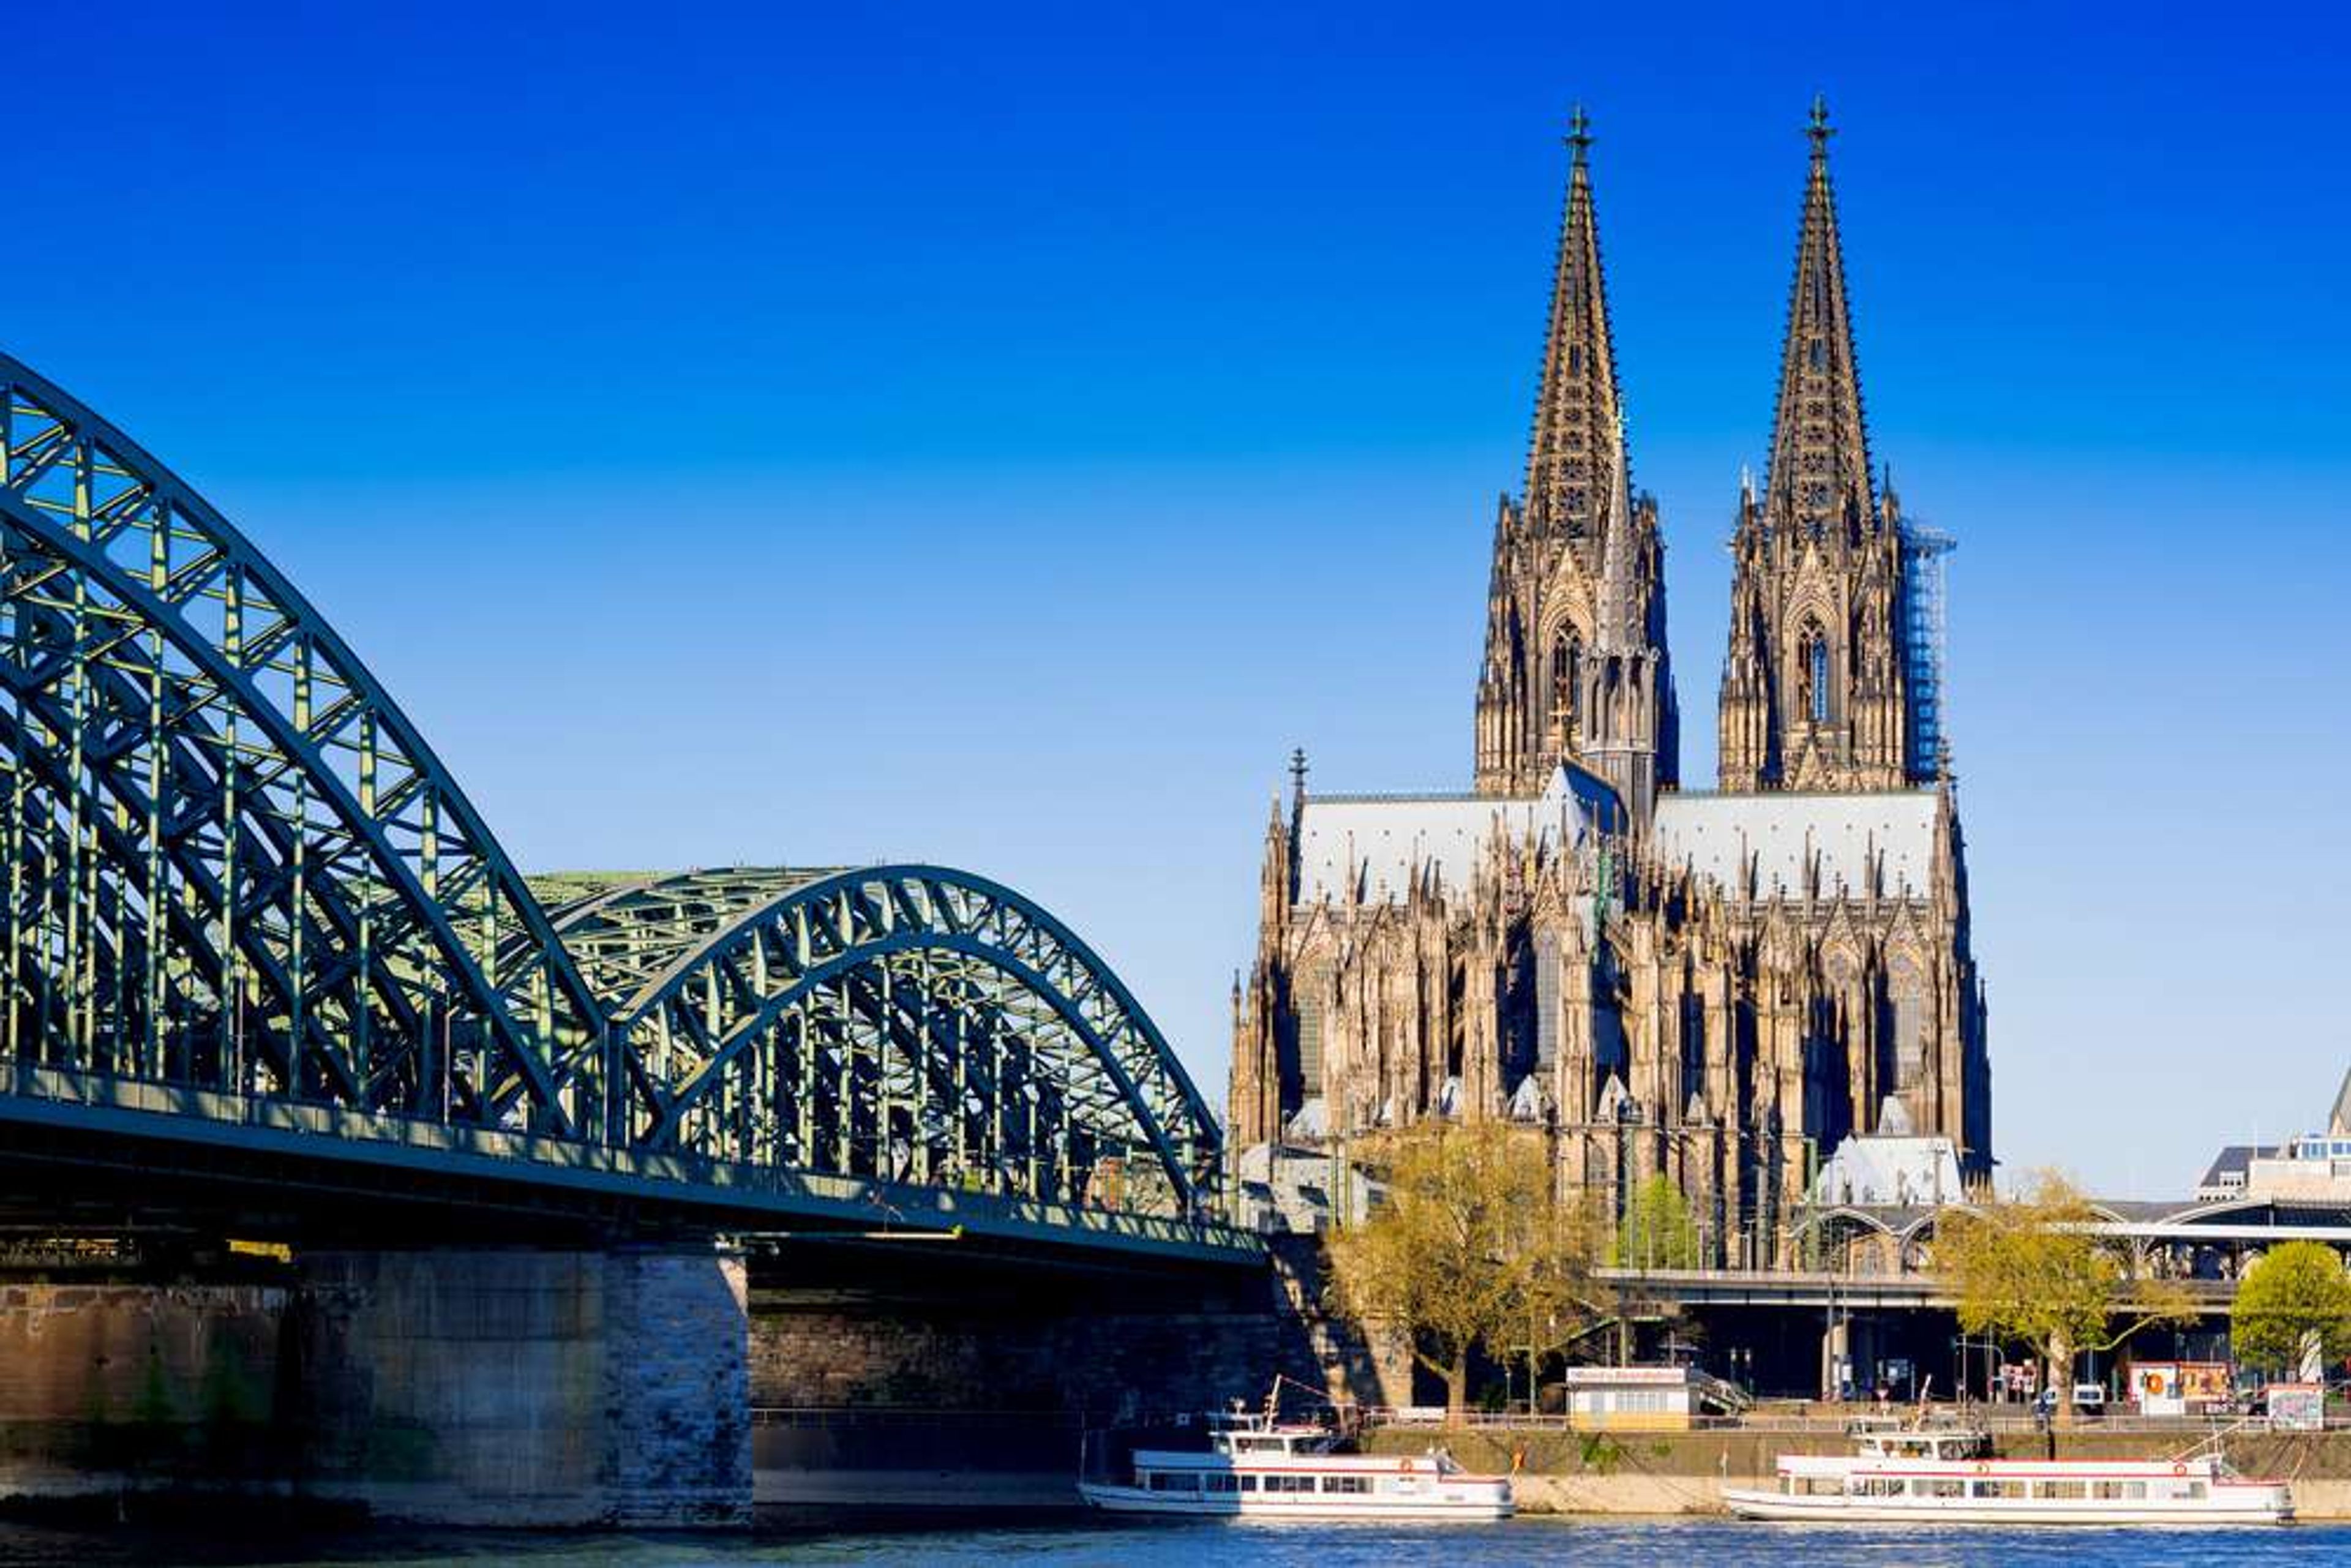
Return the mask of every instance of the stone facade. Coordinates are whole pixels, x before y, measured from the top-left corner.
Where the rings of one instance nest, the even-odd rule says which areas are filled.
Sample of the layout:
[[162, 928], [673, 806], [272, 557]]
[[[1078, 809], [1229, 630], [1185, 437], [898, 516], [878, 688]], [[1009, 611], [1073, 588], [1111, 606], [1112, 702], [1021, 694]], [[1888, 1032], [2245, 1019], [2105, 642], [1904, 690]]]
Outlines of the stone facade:
[[1309, 794], [1302, 764], [1266, 829], [1258, 958], [1235, 995], [1230, 1145], [1327, 1143], [1427, 1116], [1512, 1117], [1551, 1141], [1562, 1184], [1623, 1201], [1635, 1183], [1662, 1173], [1690, 1197], [1708, 1253], [1721, 1263], [1763, 1265], [1786, 1255], [1792, 1212], [1813, 1169], [1845, 1135], [1882, 1131], [1949, 1136], [1970, 1181], [1991, 1169], [1990, 1082], [1982, 985], [1970, 949], [1964, 846], [1935, 694], [1940, 653], [1922, 605], [1945, 540], [1911, 526], [1871, 470], [1828, 166], [1825, 115], [1816, 111], [1766, 483], [1743, 483], [1734, 533], [1733, 619], [1720, 697], [1720, 791], [1679, 789], [1677, 716], [1667, 654], [1658, 507], [1631, 484], [1583, 121], [1578, 121], [1524, 496], [1502, 499], [1495, 529], [1469, 792], [1411, 798]]

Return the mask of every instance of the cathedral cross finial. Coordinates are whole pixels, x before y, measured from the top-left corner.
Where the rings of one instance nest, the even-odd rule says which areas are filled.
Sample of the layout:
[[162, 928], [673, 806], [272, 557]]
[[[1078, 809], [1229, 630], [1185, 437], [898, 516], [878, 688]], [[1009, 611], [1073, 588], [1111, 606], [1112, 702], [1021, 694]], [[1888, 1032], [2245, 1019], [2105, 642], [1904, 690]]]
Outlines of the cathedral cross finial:
[[1290, 761], [1290, 770], [1294, 794], [1301, 797], [1304, 794], [1309, 768], [1306, 755], [1301, 747], [1293, 749]]
[[1589, 132], [1590, 120], [1580, 101], [1573, 108], [1569, 120], [1570, 131], [1563, 142], [1573, 150], [1574, 162], [1579, 165], [1587, 162], [1588, 149], [1593, 140]]
[[1813, 144], [1813, 155], [1815, 161], [1825, 161], [1828, 141], [1835, 132], [1830, 124], [1824, 94], [1816, 94], [1811, 108], [1807, 134]]

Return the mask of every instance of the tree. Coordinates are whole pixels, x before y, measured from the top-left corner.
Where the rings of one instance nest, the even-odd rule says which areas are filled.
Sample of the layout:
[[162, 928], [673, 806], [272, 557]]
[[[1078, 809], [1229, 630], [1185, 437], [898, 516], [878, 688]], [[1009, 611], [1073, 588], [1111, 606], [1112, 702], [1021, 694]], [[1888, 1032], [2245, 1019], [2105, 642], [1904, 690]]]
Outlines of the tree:
[[1610, 1261], [1613, 1266], [1637, 1269], [1693, 1269], [1702, 1264], [1699, 1235], [1687, 1196], [1662, 1172], [1636, 1186], [1611, 1244]]
[[2043, 1171], [2015, 1198], [1988, 1198], [1970, 1212], [1952, 1213], [1940, 1225], [1933, 1254], [1938, 1270], [1957, 1290], [1961, 1329], [2021, 1343], [2043, 1363], [2044, 1387], [2054, 1388], [2055, 1420], [2071, 1423], [2074, 1358], [2080, 1352], [2112, 1350], [2142, 1326], [2195, 1322], [2199, 1308], [2184, 1286], [2174, 1281], [2132, 1277], [2088, 1228], [2098, 1218], [2086, 1201], [2061, 1175]]
[[2328, 1246], [2312, 1241], [2289, 1241], [2268, 1251], [2244, 1274], [2235, 1299], [2231, 1342], [2239, 1359], [2270, 1369], [2304, 1367], [2314, 1347], [2321, 1364], [2339, 1360], [2351, 1351], [2351, 1279], [2338, 1255]]
[[1539, 1138], [1502, 1123], [1428, 1124], [1384, 1138], [1369, 1158], [1386, 1184], [1385, 1198], [1364, 1222], [1335, 1234], [1328, 1244], [1336, 1292], [1343, 1307], [1362, 1321], [1389, 1324], [1410, 1337], [1416, 1360], [1445, 1382], [1448, 1413], [1457, 1416], [1466, 1408], [1469, 1357], [1476, 1347], [1498, 1355], [1523, 1344], [1534, 1324], [1564, 1343], [1563, 1325], [1587, 1320], [1597, 1310], [1591, 1278], [1594, 1232], [1583, 1209], [1559, 1201], [1548, 1153]]

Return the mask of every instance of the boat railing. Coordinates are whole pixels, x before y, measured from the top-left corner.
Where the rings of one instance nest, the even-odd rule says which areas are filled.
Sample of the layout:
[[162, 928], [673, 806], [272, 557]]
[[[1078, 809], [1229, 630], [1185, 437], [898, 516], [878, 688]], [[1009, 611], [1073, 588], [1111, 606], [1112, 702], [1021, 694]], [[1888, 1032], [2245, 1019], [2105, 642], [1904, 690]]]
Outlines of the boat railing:
[[[2102, 1433], [2193, 1437], [2205, 1442], [2217, 1437], [2351, 1431], [2351, 1416], [2329, 1416], [2322, 1427], [2273, 1423], [2268, 1416], [2177, 1416], [2110, 1414], [2075, 1423], [2071, 1431], [2084, 1436]], [[1468, 1411], [1451, 1416], [1441, 1406], [1364, 1406], [1360, 1410], [1364, 1427], [1541, 1432], [1615, 1430], [1606, 1421], [1560, 1414]], [[1696, 1432], [1729, 1432], [1792, 1437], [1850, 1437], [1856, 1418], [1851, 1414], [1802, 1415], [1761, 1411], [1740, 1415], [1691, 1416], [1687, 1429]], [[1968, 1427], [1997, 1435], [2038, 1434], [2043, 1427], [2030, 1412], [2001, 1413], [1994, 1408], [1978, 1406], [1948, 1414]]]

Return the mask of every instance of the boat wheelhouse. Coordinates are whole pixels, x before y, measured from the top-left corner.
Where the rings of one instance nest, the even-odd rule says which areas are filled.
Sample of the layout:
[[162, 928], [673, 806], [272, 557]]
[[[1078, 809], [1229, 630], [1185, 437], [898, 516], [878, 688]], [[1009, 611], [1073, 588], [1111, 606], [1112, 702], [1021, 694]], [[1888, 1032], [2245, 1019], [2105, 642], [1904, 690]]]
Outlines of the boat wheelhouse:
[[1265, 1416], [1237, 1414], [1208, 1417], [1207, 1449], [1138, 1448], [1132, 1457], [1132, 1477], [1124, 1481], [1081, 1479], [1078, 1490], [1088, 1505], [1112, 1512], [1279, 1520], [1415, 1521], [1489, 1521], [1510, 1517], [1514, 1504], [1509, 1478], [1470, 1474], [1440, 1449], [1420, 1456], [1385, 1457], [1337, 1453], [1334, 1434], [1320, 1427], [1281, 1424]]
[[2103, 1459], [2008, 1460], [1993, 1458], [1986, 1435], [1962, 1427], [1856, 1430], [1854, 1456], [1780, 1456], [1772, 1490], [1728, 1489], [1724, 1503], [1740, 1517], [1766, 1520], [1876, 1522], [1924, 1520], [1943, 1523], [2217, 1526], [2285, 1523], [2294, 1516], [2290, 1488], [2283, 1481], [2241, 1478], [2217, 1452], [2204, 1451], [2162, 1460]]

